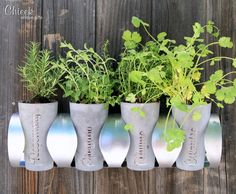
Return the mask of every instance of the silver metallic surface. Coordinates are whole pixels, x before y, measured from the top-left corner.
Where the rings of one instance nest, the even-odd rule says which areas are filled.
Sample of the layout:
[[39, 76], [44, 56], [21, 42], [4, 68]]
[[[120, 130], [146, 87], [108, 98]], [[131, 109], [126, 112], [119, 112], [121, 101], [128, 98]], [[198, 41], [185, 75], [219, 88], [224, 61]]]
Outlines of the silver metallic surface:
[[130, 143], [130, 138], [128, 132], [124, 130], [125, 123], [124, 122], [121, 118], [119, 114], [114, 114], [109, 116], [109, 118], [102, 128], [99, 141], [100, 148], [104, 158], [109, 167], [121, 167], [121, 166], [125, 159], [129, 149]]
[[209, 121], [208, 126], [205, 133], [205, 139], [204, 141], [205, 143], [206, 157], [210, 165], [209, 167], [213, 167], [211, 168], [218, 167], [219, 165], [221, 160], [222, 150], [222, 130], [219, 117], [218, 115], [211, 115], [211, 117]]
[[[70, 167], [70, 164], [74, 156], [77, 145], [77, 137], [70, 118], [68, 114], [59, 114], [50, 129], [48, 134], [47, 143], [49, 151], [53, 159], [56, 163], [58, 167]], [[100, 136], [100, 147], [103, 153], [103, 155], [109, 167], [119, 167], [123, 161], [129, 147], [129, 138], [126, 131], [123, 131], [123, 124], [120, 115], [110, 115], [105, 123]], [[25, 163], [23, 149], [24, 151], [24, 136], [18, 114], [13, 114], [10, 120], [8, 131], [8, 152], [10, 163], [13, 167], [24, 167]], [[205, 138], [206, 157], [210, 163], [210, 167], [215, 167], [219, 166], [222, 148], [222, 133], [218, 115], [212, 115], [206, 129]], [[178, 154], [176, 149], [176, 153], [166, 151], [165, 143], [160, 138], [161, 133], [165, 119], [165, 117], [161, 116], [153, 133], [152, 142], [153, 149], [160, 167], [171, 167]]]
[[70, 167], [73, 159], [74, 158], [77, 146], [77, 137], [73, 124], [69, 115], [67, 114], [59, 114], [52, 125], [50, 129], [48, 134], [47, 143], [48, 149], [53, 159], [57, 166], [58, 167]]
[[25, 166], [24, 153], [25, 140], [24, 136], [23, 131], [18, 113], [14, 113], [11, 117], [9, 124], [8, 131], [8, 155], [11, 166], [16, 167], [23, 167]]
[[[157, 161], [159, 165], [159, 167], [164, 168], [172, 167], [178, 157], [182, 147], [177, 148], [172, 151], [171, 152], [167, 151], [167, 145], [165, 141], [163, 140], [162, 135], [165, 128], [165, 126], [166, 118], [162, 116], [163, 117], [160, 117], [154, 130], [152, 138], [152, 145], [155, 156]], [[176, 125], [175, 121], [170, 117], [168, 121], [167, 128], [168, 126], [172, 127], [172, 124]]]

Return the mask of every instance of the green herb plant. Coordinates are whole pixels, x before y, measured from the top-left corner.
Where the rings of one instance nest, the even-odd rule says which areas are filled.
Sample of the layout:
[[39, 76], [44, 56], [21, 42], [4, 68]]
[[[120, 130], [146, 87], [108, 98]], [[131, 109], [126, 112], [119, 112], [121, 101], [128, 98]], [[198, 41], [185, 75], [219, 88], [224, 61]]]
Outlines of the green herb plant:
[[[118, 64], [119, 86], [119, 90], [121, 94], [121, 100], [124, 101], [134, 103], [141, 103], [156, 102], [160, 97], [163, 93], [163, 89], [168, 85], [171, 77], [171, 71], [170, 66], [167, 65], [165, 56], [161, 54], [160, 48], [162, 44], [161, 42], [164, 41], [166, 45], [170, 46], [173, 41], [165, 38], [161, 32], [155, 40], [152, 36], [152, 39], [144, 44], [141, 43], [142, 39], [141, 35], [137, 31], [133, 32], [125, 30], [122, 37], [124, 41], [124, 49], [121, 55], [121, 60]], [[138, 28], [141, 26], [149, 33], [147, 29], [150, 25], [134, 16], [132, 19], [132, 23], [134, 27]]]
[[79, 49], [75, 49], [70, 43], [63, 42], [61, 44], [61, 48], [65, 48], [68, 50], [66, 54], [66, 58], [61, 58], [61, 62], [59, 66], [65, 73], [65, 78], [64, 82], [60, 84], [61, 87], [64, 91], [64, 97], [69, 97], [72, 102], [77, 102], [89, 104], [95, 104], [104, 103], [108, 106], [109, 104], [113, 105], [116, 103], [116, 99], [113, 95], [113, 89], [115, 82], [114, 76], [114, 72], [112, 68], [112, 63], [115, 59], [108, 57], [108, 42], [104, 43], [102, 56], [95, 52], [93, 48], [89, 48], [85, 45], [83, 50]]
[[[164, 138], [167, 143], [167, 149], [170, 151], [180, 146], [184, 139], [184, 134], [181, 128], [183, 124], [178, 128], [174, 127], [167, 130], [168, 119], [170, 115], [172, 107], [175, 107], [183, 111], [190, 112], [194, 111], [192, 115], [192, 119], [196, 121], [201, 119], [201, 113], [194, 110], [195, 106], [204, 105], [210, 102], [215, 103], [219, 108], [223, 108], [223, 102], [227, 104], [231, 104], [235, 101], [236, 93], [236, 79], [232, 80], [226, 78], [231, 74], [235, 74], [236, 71], [232, 71], [228, 73], [224, 74], [223, 70], [219, 69], [212, 73], [207, 81], [202, 81], [202, 72], [206, 66], [213, 66], [223, 60], [231, 60], [233, 67], [236, 67], [236, 59], [225, 56], [216, 56], [211, 49], [213, 46], [223, 48], [232, 48], [233, 44], [230, 37], [220, 36], [219, 30], [212, 21], [208, 21], [208, 23], [204, 26], [196, 22], [193, 26], [193, 37], [184, 37], [186, 43], [184, 44], [177, 45], [171, 48], [171, 49], [165, 46], [161, 46], [160, 50], [164, 52], [167, 63], [171, 65], [172, 79], [169, 85], [163, 89], [163, 93], [169, 97], [167, 105], [171, 107], [167, 116]], [[213, 36], [214, 40], [213, 42], [207, 43], [203, 36], [207, 33]], [[141, 81], [145, 81], [142, 78]], [[154, 80], [154, 82], [159, 83]]]
[[[121, 59], [118, 65], [118, 79], [119, 85], [118, 89], [120, 93], [120, 100], [132, 103], [141, 103], [156, 102], [164, 94], [164, 90], [166, 86], [170, 85], [171, 78], [172, 74], [170, 66], [166, 61], [167, 61], [165, 54], [164, 54], [161, 49], [164, 45], [169, 49], [175, 41], [165, 38], [166, 34], [162, 33], [158, 34], [156, 39], [148, 32], [149, 24], [136, 17], [132, 17], [132, 23], [135, 28], [143, 27], [150, 37], [150, 40], [142, 44], [142, 37], [139, 32], [136, 31], [132, 32], [129, 30], [124, 31], [122, 38], [124, 41], [124, 48], [121, 54]], [[131, 110], [136, 113], [145, 118], [145, 114], [140, 108], [136, 107]], [[129, 130], [133, 128], [131, 124], [127, 124], [125, 127], [126, 130]]]
[[22, 78], [22, 80], [26, 85], [26, 89], [31, 93], [32, 97], [30, 101], [30, 102], [35, 103], [44, 102], [48, 102], [57, 94], [55, 94], [57, 87], [58, 84], [63, 73], [57, 68], [56, 63], [56, 62], [51, 59], [51, 52], [47, 50], [40, 50], [40, 44], [35, 42], [30, 42], [26, 47], [26, 54], [25, 61], [23, 66], [19, 66], [18, 69], [19, 73]]

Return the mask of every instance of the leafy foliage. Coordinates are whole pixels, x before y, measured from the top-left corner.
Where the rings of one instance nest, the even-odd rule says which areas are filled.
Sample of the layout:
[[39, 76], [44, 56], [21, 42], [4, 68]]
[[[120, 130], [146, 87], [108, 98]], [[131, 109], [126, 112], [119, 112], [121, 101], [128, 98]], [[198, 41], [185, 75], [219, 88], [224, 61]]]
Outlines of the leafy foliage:
[[66, 72], [65, 78], [64, 82], [60, 85], [64, 92], [64, 97], [70, 97], [71, 101], [75, 102], [86, 103], [97, 103], [114, 104], [117, 99], [113, 96], [113, 89], [115, 82], [114, 75], [114, 71], [112, 70], [111, 63], [114, 59], [108, 57], [108, 52], [107, 54], [108, 46], [108, 41], [104, 45], [103, 52], [102, 56], [96, 53], [93, 48], [88, 48], [85, 44], [84, 50], [76, 49], [69, 43], [63, 42], [65, 43], [61, 43], [61, 48], [65, 48], [68, 49], [65, 60], [62, 57], [59, 67]]
[[[233, 44], [229, 37], [219, 36], [219, 31], [212, 21], [209, 21], [206, 26], [201, 26], [198, 22], [193, 25], [193, 37], [185, 37], [186, 43], [185, 45], [180, 45], [176, 46], [173, 50], [166, 51], [168, 60], [171, 64], [172, 74], [173, 74], [171, 87], [167, 94], [170, 98], [170, 105], [178, 107], [181, 104], [191, 104], [194, 106], [206, 104], [206, 101], [211, 101], [215, 103], [218, 107], [222, 107], [222, 100], [226, 103], [233, 103], [236, 93], [233, 92], [235, 87], [230, 80], [225, 78], [230, 74], [235, 73], [235, 71], [229, 73], [224, 75], [224, 73], [222, 70], [218, 70], [213, 73], [207, 81], [201, 82], [201, 75], [205, 64], [209, 64], [212, 66], [219, 62], [223, 59], [232, 60], [234, 66], [235, 59], [229, 57], [221, 56], [215, 56], [212, 50], [211, 51], [211, 46], [215, 45], [224, 48], [232, 48]], [[205, 33], [210, 33], [216, 40], [210, 43], [205, 43], [205, 39], [201, 38]]]
[[61, 70], [57, 68], [56, 62], [51, 60], [50, 56], [51, 52], [47, 50], [40, 50], [40, 46], [38, 43], [34, 42], [30, 42], [27, 46], [27, 52], [26, 54], [24, 66], [19, 66], [18, 69], [19, 73], [22, 78], [22, 81], [26, 83], [26, 87], [27, 89], [32, 95], [33, 96], [31, 100], [33, 102], [37, 102], [50, 100], [54, 95], [55, 97], [56, 87], [59, 82], [62, 75], [63, 74]]
[[[215, 71], [207, 80], [202, 82], [202, 71], [206, 65], [213, 66], [224, 60], [232, 60], [232, 66], [236, 67], [236, 59], [225, 56], [216, 56], [212, 50], [212, 46], [217, 46], [221, 48], [233, 48], [233, 43], [229, 37], [221, 36], [218, 29], [211, 20], [204, 26], [196, 22], [193, 26], [193, 33], [192, 37], [184, 37], [185, 44], [175, 45], [175, 41], [167, 39], [167, 34], [164, 32], [159, 33], [155, 39], [146, 28], [150, 26], [135, 16], [132, 20], [134, 27], [138, 28], [142, 26], [151, 40], [144, 45], [140, 45], [141, 39], [139, 38], [137, 42], [133, 40], [131, 32], [126, 31], [123, 37], [125, 42], [125, 49], [122, 55], [122, 59], [119, 64], [120, 72], [120, 89], [126, 98], [126, 101], [135, 102], [140, 102], [155, 101], [163, 94], [168, 96], [167, 106], [175, 107], [183, 111], [190, 112], [197, 106], [207, 104], [208, 101], [215, 103], [219, 108], [223, 108], [223, 103], [231, 104], [235, 101], [236, 93], [236, 80], [230, 81], [227, 76], [236, 72], [234, 71], [225, 74], [222, 70]], [[179, 146], [184, 140], [183, 130], [176, 128], [166, 128], [164, 134], [164, 138], [167, 142], [168, 150], [171, 150]], [[213, 36], [214, 42], [207, 43], [203, 36], [207, 33]], [[196, 121], [201, 119], [201, 114], [198, 112], [194, 112], [192, 119]], [[191, 109], [188, 108], [188, 104], [192, 105]], [[171, 115], [168, 112], [168, 117]]]
[[[205, 66], [203, 65], [208, 65], [213, 66], [223, 60], [231, 60], [233, 61], [232, 65], [235, 66], [235, 59], [224, 56], [216, 56], [211, 49], [212, 45], [224, 48], [233, 48], [233, 43], [229, 37], [221, 37], [218, 29], [211, 20], [204, 26], [196, 22], [193, 26], [193, 36], [184, 38], [186, 42], [177, 46], [172, 49], [165, 49], [166, 55], [171, 66], [172, 74], [172, 82], [168, 89], [165, 93], [169, 98], [167, 105], [173, 106], [183, 111], [190, 112], [195, 107], [199, 105], [203, 105], [210, 101], [216, 104], [220, 108], [224, 108], [222, 103], [231, 104], [235, 101], [236, 93], [235, 81], [228, 80], [227, 76], [236, 72], [234, 71], [225, 74], [221, 69], [214, 71], [207, 81], [201, 82], [202, 72]], [[202, 38], [205, 33], [212, 35], [215, 41], [208, 43]], [[200, 120], [202, 116], [200, 112], [195, 111], [192, 116], [192, 120], [196, 121]], [[171, 136], [165, 138], [170, 149], [173, 149], [178, 143], [179, 139], [175, 139], [176, 144], [168, 142]], [[192, 108], [188, 109], [187, 104], [191, 104]], [[175, 132], [178, 137], [177, 130]]]
[[167, 128], [169, 129], [165, 132], [164, 137], [165, 140], [167, 144], [167, 151], [172, 151], [172, 150], [181, 146], [185, 138], [185, 134], [184, 131], [179, 128]]
[[[166, 58], [164, 54], [161, 49], [165, 43], [166, 47], [172, 41], [164, 38], [166, 34], [162, 33], [158, 35], [158, 40], [152, 37], [152, 40], [142, 44], [142, 37], [137, 31], [133, 32], [126, 30], [123, 34], [124, 46], [123, 53], [121, 53], [121, 60], [118, 64], [118, 79], [119, 83], [118, 89], [120, 92], [120, 96], [122, 101], [143, 103], [152, 102], [156, 102], [160, 97], [163, 93], [164, 88], [168, 85], [171, 77], [171, 73], [170, 68], [166, 62]], [[132, 23], [134, 27], [138, 28], [142, 26], [149, 35], [147, 27], [150, 25], [136, 17], [132, 17]]]

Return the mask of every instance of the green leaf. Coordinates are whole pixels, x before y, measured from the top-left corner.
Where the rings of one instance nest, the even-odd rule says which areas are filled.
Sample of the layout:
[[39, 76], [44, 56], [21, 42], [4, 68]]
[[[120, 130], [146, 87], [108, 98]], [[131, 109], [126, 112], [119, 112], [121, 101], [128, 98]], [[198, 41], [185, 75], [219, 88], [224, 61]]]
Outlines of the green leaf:
[[149, 24], [144, 22], [144, 21], [139, 18], [135, 16], [133, 16], [132, 19], [132, 24], [136, 27], [138, 28], [138, 26], [139, 28], [141, 23], [143, 26], [147, 26], [148, 28]]
[[145, 118], [146, 115], [144, 111], [139, 107], [134, 107], [130, 110], [137, 113], [143, 118]]
[[132, 40], [136, 43], [140, 43], [142, 40], [142, 38], [138, 32], [133, 32], [132, 35]]
[[233, 46], [233, 44], [230, 37], [221, 37], [219, 40], [219, 45], [224, 48], [232, 48]]
[[202, 114], [198, 111], [194, 111], [192, 115], [192, 120], [194, 121], [198, 121], [202, 118]]
[[144, 88], [141, 93], [143, 97], [145, 94], [146, 96], [146, 92], [147, 92], [145, 88]]
[[224, 108], [223, 104], [219, 103], [217, 103], [218, 108]]
[[154, 68], [152, 69], [146, 73], [147, 77], [153, 82], [157, 83], [161, 83], [163, 81], [161, 77], [160, 76], [160, 69], [156, 68]]
[[193, 63], [193, 58], [188, 52], [184, 51], [183, 52], [179, 52], [177, 55], [178, 63], [179, 65], [185, 68], [189, 68], [192, 67]]
[[194, 72], [192, 76], [192, 79], [195, 81], [199, 81], [201, 77], [201, 73], [199, 72]]
[[158, 34], [157, 37], [158, 41], [161, 42], [164, 40], [167, 35], [167, 33], [166, 32], [162, 32]]
[[128, 95], [125, 100], [128, 102], [134, 103], [135, 101], [136, 103], [136, 96], [132, 93], [128, 94]]
[[139, 28], [140, 27], [140, 23], [141, 23], [139, 18], [134, 16], [132, 18], [132, 25], [133, 23], [134, 27]]
[[182, 103], [182, 102], [179, 96], [175, 96], [171, 98], [170, 101], [170, 102], [172, 106], [177, 108], [182, 111], [187, 112], [188, 112], [188, 106], [186, 104]]
[[236, 86], [236, 79], [234, 79], [233, 84], [235, 88]]
[[213, 59], [210, 63], [210, 66], [214, 66], [215, 65], [215, 61]]
[[131, 41], [125, 41], [124, 46], [128, 49], [133, 49], [137, 47], [135, 46], [137, 46], [135, 42]]
[[236, 69], [236, 57], [234, 60], [233, 58], [233, 64], [232, 62], [233, 67], [235, 67]]
[[225, 103], [228, 104], [233, 104], [235, 100], [235, 97], [233, 96], [226, 96], [224, 100]]
[[142, 80], [143, 74], [143, 72], [137, 71], [131, 71], [129, 74], [129, 80], [135, 83], [140, 83], [141, 85], [145, 85], [146, 83]]
[[214, 22], [210, 20], [208, 20], [207, 23], [207, 25], [214, 25]]
[[225, 94], [223, 90], [217, 90], [216, 94], [214, 95], [216, 95], [216, 99], [219, 101], [223, 101], [225, 98]]
[[222, 79], [223, 75], [223, 70], [217, 70], [215, 73], [210, 76], [210, 80], [214, 82], [217, 82]]
[[198, 105], [203, 104], [204, 100], [204, 96], [199, 92], [196, 92], [196, 94], [195, 92], [192, 98], [192, 99], [195, 105], [196, 104], [200, 104]]
[[214, 94], [215, 93], [217, 88], [216, 87], [215, 83], [211, 82], [207, 82], [207, 84], [206, 82], [202, 88], [201, 92], [204, 94]]
[[129, 124], [126, 124], [124, 127], [125, 130], [128, 131], [134, 129], [133, 125]]
[[164, 135], [164, 140], [166, 141], [167, 145], [167, 151], [171, 151], [175, 149], [176, 148], [180, 147], [183, 142], [184, 142], [185, 136], [185, 132], [179, 128], [169, 128], [171, 129], [167, 129]]
[[132, 35], [131, 31], [127, 30], [123, 32], [123, 34], [122, 38], [126, 41], [132, 40]]
[[219, 31], [217, 31], [212, 34], [212, 35], [217, 38], [219, 37]]
[[200, 35], [203, 31], [204, 33], [204, 30], [201, 25], [201, 24], [197, 22], [193, 25], [194, 37], [196, 38], [200, 37]]
[[214, 22], [212, 21], [208, 21], [206, 26], [207, 30], [208, 33], [212, 34], [213, 32], [213, 28]]

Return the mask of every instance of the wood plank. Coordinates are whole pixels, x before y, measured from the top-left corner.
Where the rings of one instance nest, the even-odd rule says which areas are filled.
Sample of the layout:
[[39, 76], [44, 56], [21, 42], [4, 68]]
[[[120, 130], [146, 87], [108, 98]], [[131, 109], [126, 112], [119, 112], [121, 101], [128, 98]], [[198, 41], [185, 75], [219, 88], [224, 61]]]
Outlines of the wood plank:
[[[19, 81], [19, 77], [16, 73], [16, 68], [20, 63], [25, 53], [24, 48], [26, 42], [33, 40], [42, 42], [44, 47], [52, 49], [55, 54], [60, 53], [59, 44], [62, 39], [72, 42], [76, 47], [81, 48], [85, 42], [99, 51], [101, 46], [105, 39], [110, 39], [112, 57], [118, 58], [122, 45], [121, 36], [123, 31], [128, 28], [132, 29], [130, 20], [133, 14], [152, 24], [152, 33], [167, 31], [170, 38], [174, 38], [181, 42], [183, 35], [191, 35], [191, 26], [194, 21], [204, 23], [209, 19], [213, 19], [225, 35], [232, 36], [236, 43], [236, 2], [232, 0], [202, 0], [198, 1], [154, 0], [143, 1], [139, 0], [122, 1], [102, 0], [46, 0], [22, 0], [18, 1], [0, 1], [0, 101], [0, 148], [1, 152], [0, 159], [0, 193], [30, 193], [54, 193], [63, 194], [72, 193], [93, 194], [128, 193], [132, 194], [171, 193], [236, 193], [236, 170], [235, 166], [236, 156], [236, 124], [235, 120], [236, 114], [236, 104], [226, 107], [221, 113], [225, 141], [221, 166], [216, 169], [206, 169], [196, 172], [186, 172], [176, 169], [156, 169], [145, 172], [137, 172], [131, 171], [126, 168], [120, 169], [104, 169], [97, 172], [81, 172], [74, 169], [54, 169], [47, 172], [36, 173], [10, 167], [7, 155], [7, 127], [11, 114], [17, 110], [17, 100], [26, 99], [30, 96]], [[35, 16], [43, 16], [43, 24], [40, 17], [28, 20], [23, 20], [16, 16], [6, 16], [2, 9], [7, 3], [24, 8], [33, 7]], [[230, 56], [236, 56], [236, 47], [232, 50], [215, 50], [216, 53], [226, 54]], [[68, 112], [68, 102], [60, 97], [61, 111]], [[224, 70], [228, 71], [232, 70], [229, 63], [222, 63]], [[214, 70], [207, 68], [205, 74], [206, 78]]]
[[156, 34], [163, 31], [167, 32], [169, 38], [172, 38], [176, 40], [180, 43], [183, 42], [183, 37], [186, 36], [191, 36], [192, 34], [192, 24], [197, 21], [201, 23], [204, 23], [206, 14], [205, 13], [205, 2], [207, 1], [201, 0], [197, 1], [191, 0], [193, 1], [185, 0], [180, 1], [172, 0], [165, 0], [157, 1], [153, 0], [152, 9], [152, 30], [153, 34]]
[[[152, 30], [153, 36], [163, 31], [167, 32], [169, 38], [174, 39], [179, 43], [183, 43], [183, 36], [192, 36], [192, 24], [197, 21], [201, 23], [204, 23], [206, 15], [205, 10], [205, 0], [196, 1], [192, 1], [184, 0], [180, 2], [173, 0], [161, 1], [157, 1], [153, 0], [152, 13]], [[169, 171], [163, 170], [161, 177], [165, 177], [165, 186], [161, 187], [163, 186], [159, 185], [164, 183], [160, 179], [158, 183], [161, 192], [172, 193], [203, 193], [204, 190], [203, 185], [204, 185], [203, 178], [203, 171], [191, 172], [187, 172], [176, 169]], [[166, 178], [170, 176], [172, 178]]]
[[[61, 40], [65, 40], [72, 43], [76, 48], [83, 48], [84, 43], [88, 43], [89, 46], [94, 47], [95, 41], [95, 0], [70, 0], [72, 1], [64, 0], [48, 0], [44, 1], [43, 8], [43, 29], [42, 33], [43, 41], [42, 43], [44, 47], [53, 50], [55, 55], [62, 54], [63, 51], [60, 50], [59, 47]], [[75, 169], [55, 169], [48, 172], [42, 173], [39, 174], [39, 188], [40, 193], [61, 193], [65, 194], [69, 193], [73, 194], [74, 193], [93, 193], [93, 188], [94, 182], [93, 178], [94, 174], [93, 172], [80, 172]], [[58, 95], [59, 107], [59, 112], [69, 112], [68, 99], [64, 99], [62, 96], [62, 91], [59, 91]]]
[[[7, 155], [7, 128], [10, 117], [13, 112], [17, 111], [17, 101], [20, 99], [25, 99], [28, 94], [23, 88], [23, 85], [19, 81], [19, 77], [16, 72], [17, 66], [21, 64], [24, 53], [25, 42], [32, 40], [36, 40], [41, 36], [37, 32], [40, 27], [38, 18], [25, 19], [18, 15], [7, 15], [4, 11], [5, 6], [15, 6], [16, 9], [28, 9], [28, 7], [33, 8], [33, 15], [38, 15], [38, 7], [40, 7], [40, 1], [35, 0], [34, 2], [26, 1], [0, 1], [1, 13], [0, 25], [1, 33], [0, 47], [1, 53], [0, 58], [0, 103], [1, 101], [0, 110], [1, 125], [0, 128], [1, 149], [0, 164], [0, 185], [1, 193], [27, 193], [28, 190], [31, 193], [35, 193], [35, 188], [33, 187], [35, 178], [37, 179], [37, 174], [35, 177], [33, 173], [28, 173], [24, 170], [10, 167]], [[28, 180], [33, 180], [30, 189], [26, 187]]]
[[[226, 189], [226, 193], [235, 193], [236, 189], [236, 169], [235, 165], [236, 157], [236, 145], [235, 141], [236, 137], [236, 124], [235, 120], [236, 114], [236, 102], [232, 105], [227, 105], [221, 112], [223, 127], [223, 131], [225, 142], [225, 157]], [[236, 55], [236, 27], [236, 2], [232, 0], [228, 1], [224, 0], [221, 0], [221, 29], [223, 35], [232, 37], [234, 44], [233, 50], [229, 49], [222, 49], [221, 52], [224, 55], [231, 56], [235, 57]], [[225, 61], [221, 64], [226, 72], [232, 71], [231, 62]], [[235, 78], [236, 76], [231, 76], [231, 78]]]
[[141, 0], [117, 1], [109, 0], [97, 0], [96, 17], [96, 47], [99, 52], [101, 47], [105, 40], [109, 40], [110, 44], [111, 56], [118, 57], [120, 53], [122, 46], [123, 42], [121, 37], [124, 30], [129, 29], [135, 29], [132, 27], [131, 20], [132, 16], [136, 16], [142, 18], [144, 21], [151, 22], [151, 11], [152, 1], [150, 0], [141, 1]]

